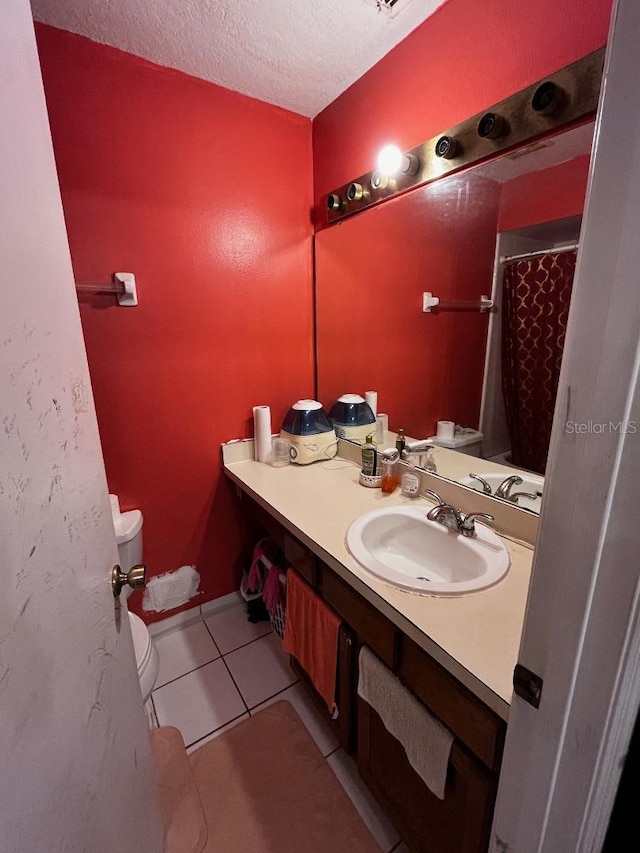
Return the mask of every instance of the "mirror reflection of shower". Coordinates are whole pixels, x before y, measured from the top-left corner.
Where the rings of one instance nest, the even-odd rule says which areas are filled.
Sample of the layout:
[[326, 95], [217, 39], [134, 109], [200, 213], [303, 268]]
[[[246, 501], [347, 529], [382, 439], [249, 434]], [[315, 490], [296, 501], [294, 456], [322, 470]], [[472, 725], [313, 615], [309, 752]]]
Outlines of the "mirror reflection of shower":
[[573, 281], [581, 217], [569, 218], [500, 234], [497, 243], [495, 282], [495, 296], [498, 310], [490, 327], [485, 379], [482, 432], [485, 440], [485, 456], [493, 461], [505, 463], [521, 470], [544, 476], [556, 398]]

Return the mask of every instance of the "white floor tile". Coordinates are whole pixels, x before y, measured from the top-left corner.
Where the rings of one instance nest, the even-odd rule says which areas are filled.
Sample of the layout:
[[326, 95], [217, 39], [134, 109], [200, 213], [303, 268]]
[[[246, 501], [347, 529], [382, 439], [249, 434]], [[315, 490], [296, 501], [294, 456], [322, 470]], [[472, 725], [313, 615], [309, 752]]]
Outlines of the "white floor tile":
[[215, 613], [243, 603], [244, 601], [240, 591], [235, 591], [226, 595], [200, 605], [200, 612], [203, 618], [207, 618]]
[[153, 698], [159, 725], [173, 725], [181, 731], [186, 746], [212, 732], [246, 712], [246, 708], [222, 660], [218, 659], [153, 691]]
[[333, 731], [316, 706], [302, 682], [292, 686], [251, 710], [252, 715], [277, 701], [283, 700], [290, 701], [325, 758], [339, 746], [339, 742]]
[[225, 661], [247, 705], [251, 709], [289, 686], [297, 680], [289, 664], [288, 655], [282, 652], [280, 639], [273, 632], [225, 656]]
[[249, 714], [246, 713], [218, 729], [207, 736], [190, 745], [186, 750], [187, 754], [190, 754], [202, 746], [218, 737], [222, 734], [231, 729], [244, 720], [249, 719]]
[[154, 641], [159, 654], [160, 664], [156, 688], [160, 687], [168, 682], [220, 657], [220, 653], [212, 639], [206, 627], [202, 621], [197, 622], [158, 637]]
[[252, 623], [248, 621], [246, 609], [244, 602], [205, 617], [206, 622], [222, 655], [224, 655], [250, 642], [263, 636], [271, 631], [271, 625], [269, 621], [263, 621]]
[[175, 631], [188, 625], [201, 620], [200, 607], [196, 606], [172, 616], [157, 621], [150, 624], [148, 628], [150, 635], [155, 638], [169, 632]]
[[364, 822], [367, 826], [384, 851], [391, 851], [393, 847], [399, 843], [400, 837], [384, 814], [360, 777], [358, 773], [355, 761], [341, 748], [328, 757], [327, 761], [353, 803]]

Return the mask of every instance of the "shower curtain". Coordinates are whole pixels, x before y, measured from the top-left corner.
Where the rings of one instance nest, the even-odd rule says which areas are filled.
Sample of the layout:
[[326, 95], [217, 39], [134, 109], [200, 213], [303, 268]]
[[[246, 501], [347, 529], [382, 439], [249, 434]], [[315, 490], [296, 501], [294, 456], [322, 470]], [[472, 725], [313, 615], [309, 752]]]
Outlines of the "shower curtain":
[[513, 465], [544, 475], [551, 431], [576, 259], [576, 251], [565, 251], [511, 262], [505, 265], [503, 283], [502, 360], [502, 386], [508, 431], [511, 442]]

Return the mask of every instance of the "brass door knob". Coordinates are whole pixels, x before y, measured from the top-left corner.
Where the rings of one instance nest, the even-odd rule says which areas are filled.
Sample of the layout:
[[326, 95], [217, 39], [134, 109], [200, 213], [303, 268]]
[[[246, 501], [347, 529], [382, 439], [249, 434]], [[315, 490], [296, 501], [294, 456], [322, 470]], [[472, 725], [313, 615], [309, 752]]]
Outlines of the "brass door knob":
[[147, 576], [147, 570], [145, 565], [141, 564], [131, 568], [128, 573], [122, 572], [120, 566], [116, 565], [112, 568], [111, 580], [112, 588], [114, 597], [118, 597], [123, 587], [128, 584], [133, 589], [141, 589], [146, 586]]

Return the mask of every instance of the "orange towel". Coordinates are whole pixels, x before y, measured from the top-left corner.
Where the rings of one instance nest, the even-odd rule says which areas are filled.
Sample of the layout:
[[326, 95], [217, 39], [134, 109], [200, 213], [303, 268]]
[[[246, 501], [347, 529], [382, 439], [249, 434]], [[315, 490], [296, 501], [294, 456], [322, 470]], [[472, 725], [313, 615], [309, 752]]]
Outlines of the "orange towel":
[[341, 620], [301, 578], [294, 570], [288, 569], [287, 574], [286, 617], [283, 644], [283, 650], [294, 656], [309, 676], [316, 689], [326, 703], [330, 713], [335, 712], [335, 694], [338, 644], [338, 634]]

